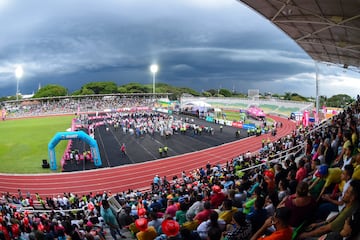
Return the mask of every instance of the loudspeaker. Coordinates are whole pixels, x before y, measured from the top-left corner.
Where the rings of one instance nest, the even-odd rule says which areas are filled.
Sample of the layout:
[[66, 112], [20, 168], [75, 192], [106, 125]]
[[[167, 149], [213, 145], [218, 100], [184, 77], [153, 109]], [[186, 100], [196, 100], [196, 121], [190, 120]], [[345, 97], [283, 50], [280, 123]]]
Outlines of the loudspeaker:
[[42, 162], [42, 168], [50, 168], [50, 166], [46, 159], [43, 159]]

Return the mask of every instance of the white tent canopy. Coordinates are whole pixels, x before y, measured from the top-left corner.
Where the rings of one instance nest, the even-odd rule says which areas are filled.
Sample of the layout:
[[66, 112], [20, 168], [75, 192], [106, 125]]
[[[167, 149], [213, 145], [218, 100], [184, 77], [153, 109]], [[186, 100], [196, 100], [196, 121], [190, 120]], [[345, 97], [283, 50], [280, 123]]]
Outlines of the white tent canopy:
[[211, 105], [203, 101], [190, 101], [192, 102], [188, 102], [183, 106], [186, 107], [192, 106], [197, 107], [205, 107], [210, 108], [211, 106]]

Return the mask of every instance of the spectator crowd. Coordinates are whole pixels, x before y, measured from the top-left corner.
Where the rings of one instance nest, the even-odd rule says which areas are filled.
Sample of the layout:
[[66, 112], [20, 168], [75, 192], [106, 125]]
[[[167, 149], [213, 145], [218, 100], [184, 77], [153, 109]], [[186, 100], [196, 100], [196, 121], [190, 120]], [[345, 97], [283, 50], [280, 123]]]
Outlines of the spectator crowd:
[[133, 96], [94, 96], [92, 97], [77, 97], [45, 99], [41, 100], [25, 100], [5, 103], [1, 108], [7, 111], [6, 118], [16, 118], [36, 116], [51, 115], [66, 114], [84, 112], [94, 112], [108, 110], [129, 109], [139, 107], [152, 107], [154, 104], [154, 99], [149, 97]]

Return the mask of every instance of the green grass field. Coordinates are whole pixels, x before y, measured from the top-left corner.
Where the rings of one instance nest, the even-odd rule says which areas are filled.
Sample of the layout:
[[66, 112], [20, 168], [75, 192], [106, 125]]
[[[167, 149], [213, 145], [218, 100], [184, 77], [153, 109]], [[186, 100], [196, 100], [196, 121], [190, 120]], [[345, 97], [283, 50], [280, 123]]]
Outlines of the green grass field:
[[[0, 121], [0, 131], [1, 135], [0, 142], [0, 173], [48, 173], [53, 172], [49, 169], [44, 169], [41, 167], [42, 159], [48, 159], [48, 144], [57, 132], [65, 131], [71, 127], [71, 121], [75, 116], [54, 116], [50, 117], [30, 118], [23, 119]], [[67, 144], [67, 141], [60, 141], [55, 150], [56, 150], [58, 172], [61, 172], [60, 161]], [[228, 120], [240, 121], [240, 116], [239, 112], [225, 111]], [[250, 120], [246, 120], [246, 123], [253, 122]]]
[[[226, 114], [226, 119], [232, 121], [239, 121], [240, 119], [240, 113], [237, 111], [232, 111], [226, 110], [222, 112]], [[248, 117], [245, 121], [245, 123], [256, 123], [254, 124], [258, 125], [258, 121], [255, 120], [250, 118], [249, 120]], [[268, 119], [266, 120], [268, 123], [272, 123], [274, 121], [270, 118], [266, 118]]]
[[226, 114], [226, 119], [228, 120], [235, 121], [239, 121], [240, 119], [240, 115], [239, 111], [230, 111], [226, 110], [222, 112]]
[[[49, 142], [57, 132], [64, 131], [71, 127], [71, 121], [75, 116], [51, 116], [53, 117], [31, 118], [12, 120], [0, 121], [0, 131], [1, 135], [0, 142], [0, 173], [46, 173], [53, 172], [49, 169], [44, 169], [41, 167], [42, 159], [48, 159], [48, 144]], [[63, 154], [67, 144], [67, 141], [60, 141], [56, 148], [56, 153], [58, 164], [58, 171], [61, 172], [59, 161]]]

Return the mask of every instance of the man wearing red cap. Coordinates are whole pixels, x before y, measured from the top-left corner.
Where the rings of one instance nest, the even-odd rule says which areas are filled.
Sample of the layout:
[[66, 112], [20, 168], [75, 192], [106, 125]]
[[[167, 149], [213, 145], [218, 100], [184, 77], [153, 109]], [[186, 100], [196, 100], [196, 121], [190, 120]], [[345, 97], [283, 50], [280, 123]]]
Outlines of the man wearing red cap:
[[[179, 238], [179, 234], [180, 226], [178, 222], [174, 220], [168, 219], [167, 219], [163, 221], [161, 225], [162, 232], [166, 235], [167, 239], [168, 240], [177, 240], [182, 238]], [[160, 237], [156, 239], [162, 239], [160, 235]]]
[[213, 190], [213, 194], [210, 199], [210, 201], [212, 208], [218, 208], [223, 202], [226, 197], [224, 193], [221, 191], [221, 187], [217, 185], [214, 185], [212, 189]]

